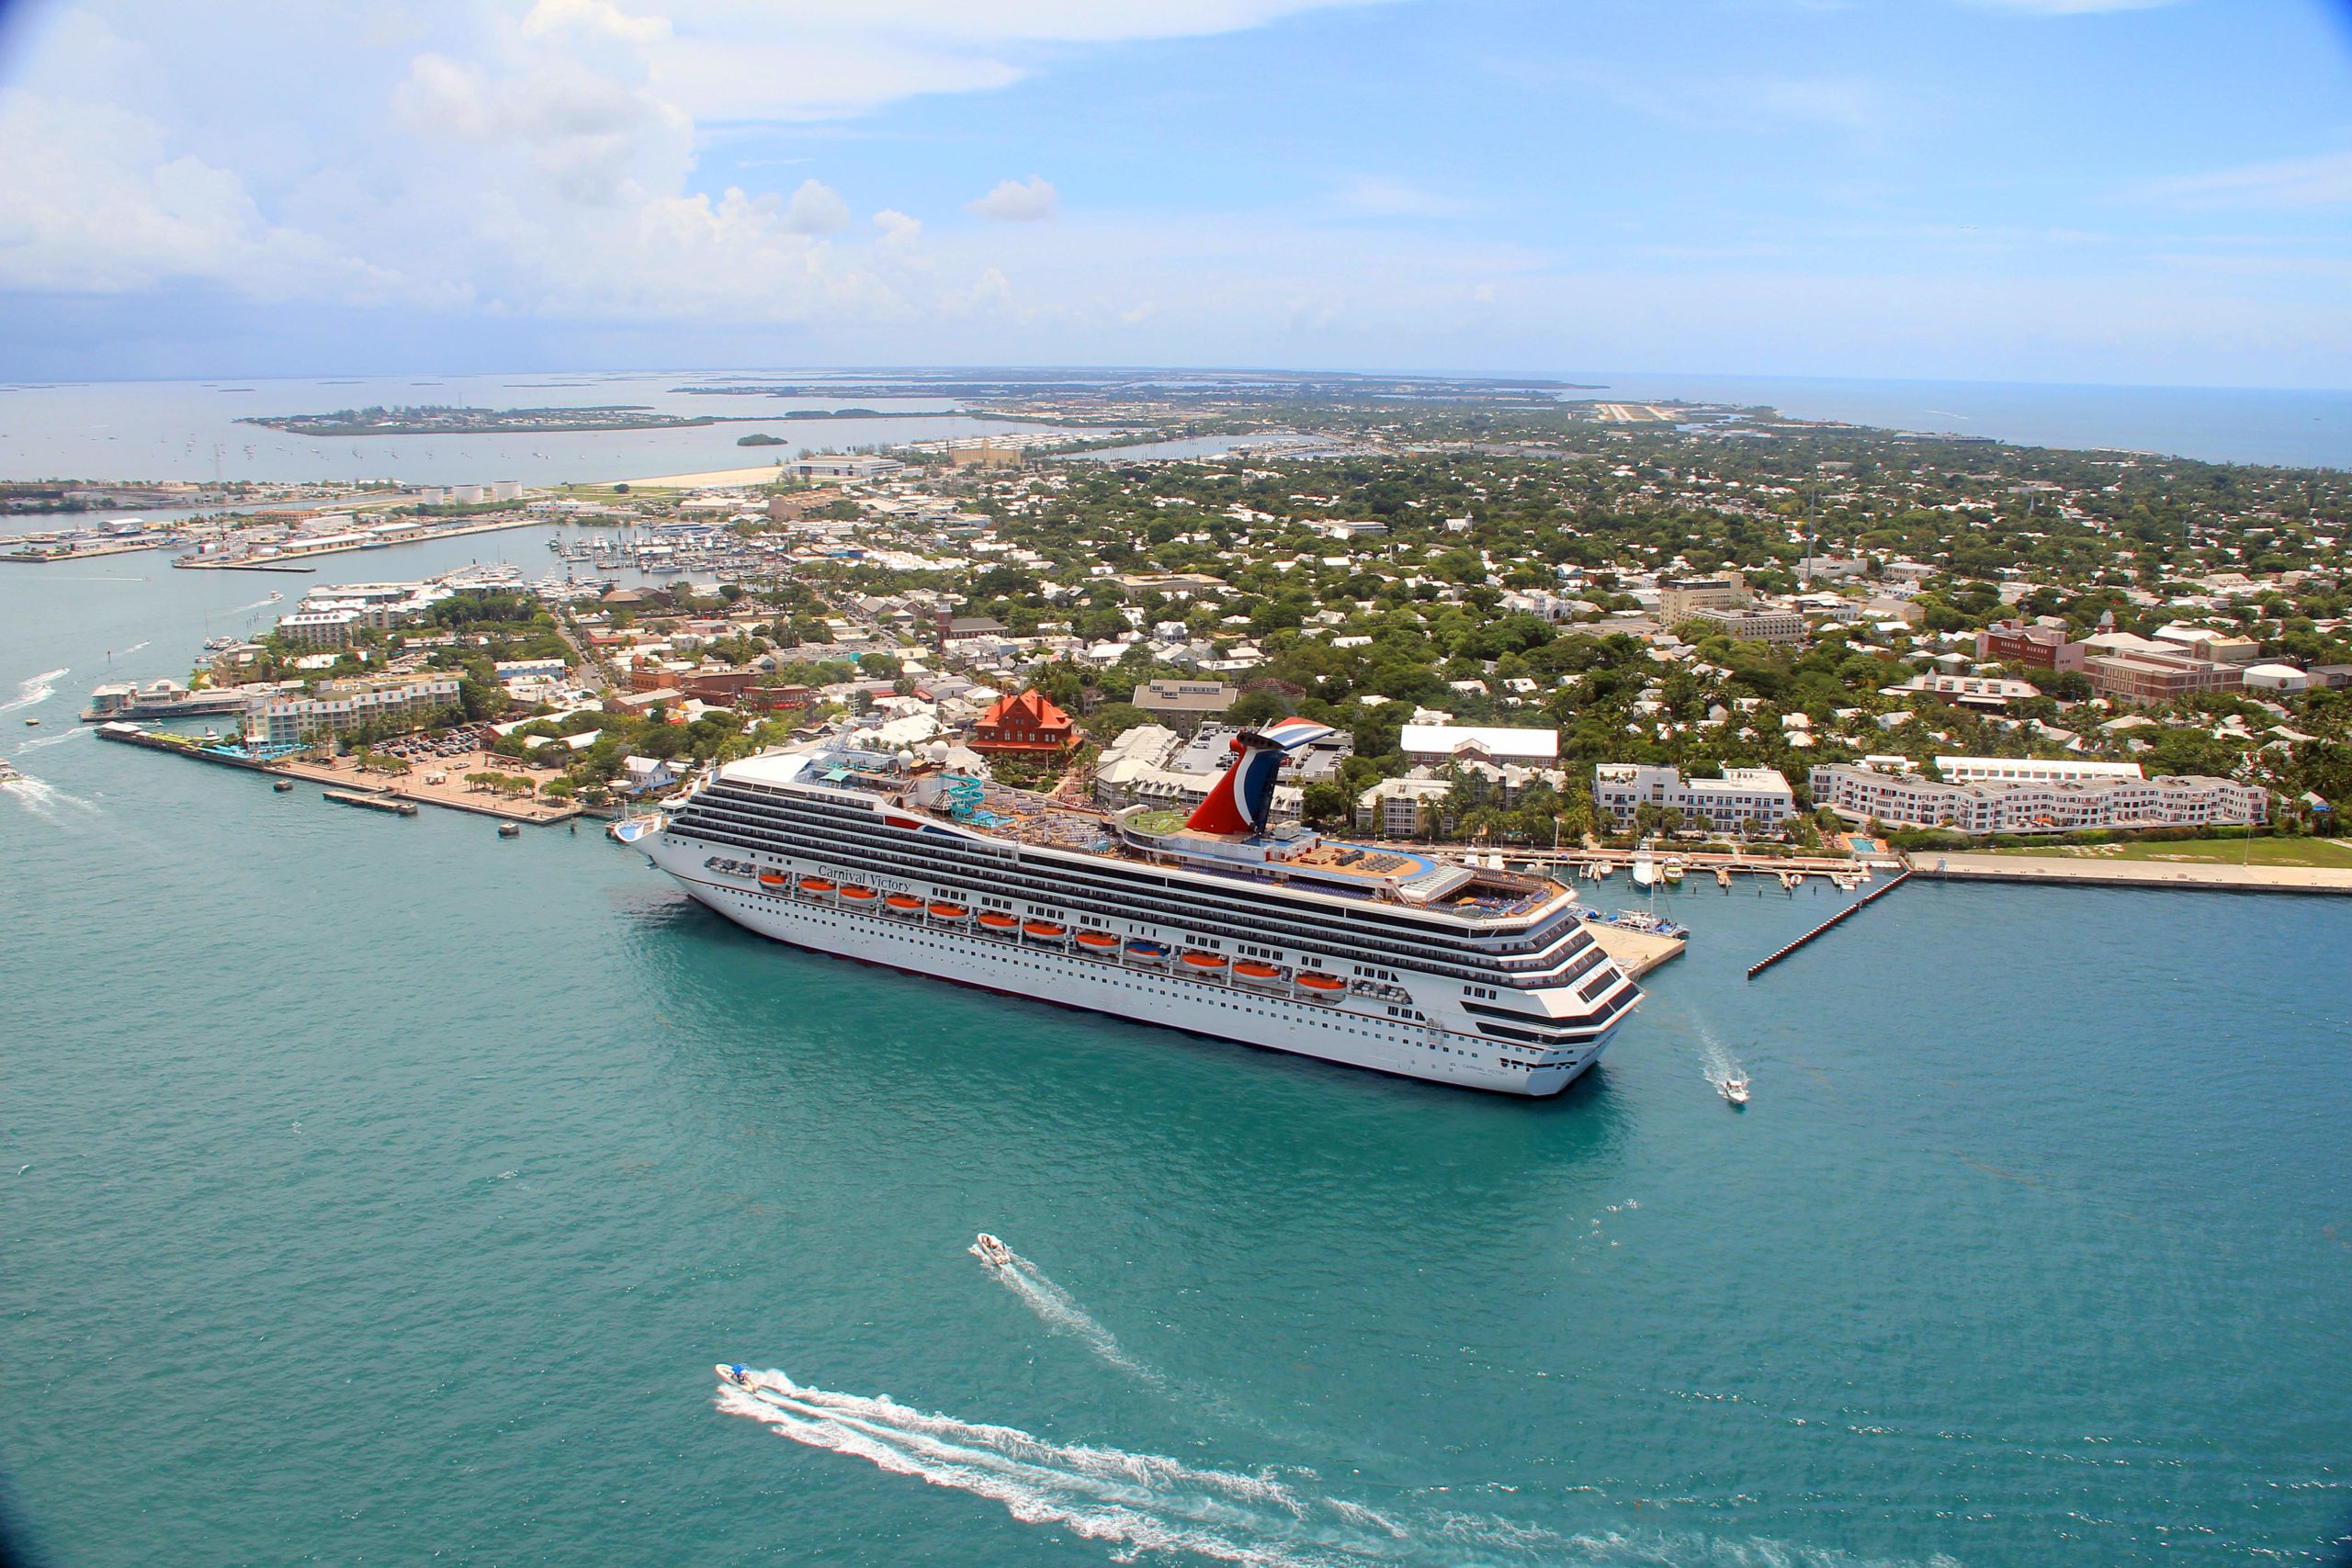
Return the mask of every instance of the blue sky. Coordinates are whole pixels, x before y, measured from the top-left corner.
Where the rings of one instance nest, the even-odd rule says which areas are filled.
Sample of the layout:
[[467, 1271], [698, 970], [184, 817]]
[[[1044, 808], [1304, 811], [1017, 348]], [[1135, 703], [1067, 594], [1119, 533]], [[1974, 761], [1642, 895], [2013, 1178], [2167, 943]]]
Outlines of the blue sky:
[[2321, 0], [0, 0], [0, 373], [22, 378], [848, 363], [1211, 364], [1555, 373], [1608, 370], [2341, 388], [2352, 380], [2352, 18]]

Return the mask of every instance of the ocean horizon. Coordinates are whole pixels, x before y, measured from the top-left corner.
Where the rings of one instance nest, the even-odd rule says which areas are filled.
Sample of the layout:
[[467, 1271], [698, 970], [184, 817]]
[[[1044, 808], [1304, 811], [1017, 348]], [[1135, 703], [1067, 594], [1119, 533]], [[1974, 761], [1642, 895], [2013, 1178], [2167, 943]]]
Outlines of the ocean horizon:
[[[0, 480], [91, 480], [390, 479], [424, 484], [515, 479], [530, 483], [594, 482], [675, 472], [766, 466], [795, 453], [994, 433], [1002, 425], [964, 419], [785, 420], [786, 411], [820, 408], [840, 399], [763, 400], [699, 397], [674, 390], [699, 378], [850, 374], [840, 370], [699, 368], [664, 371], [636, 370], [0, 383]], [[1574, 397], [1768, 404], [1792, 417], [2051, 447], [2128, 450], [2214, 462], [2339, 468], [2352, 467], [2352, 391], [1566, 371], [1544, 376], [1596, 389]], [[695, 428], [565, 434], [396, 436], [367, 440], [301, 436], [236, 422], [374, 404], [454, 403], [478, 407], [580, 406], [617, 400], [641, 403], [658, 412], [762, 417]], [[790, 446], [745, 449], [736, 438], [757, 432], [789, 438]], [[953, 406], [946, 399], [890, 399], [907, 412]]]

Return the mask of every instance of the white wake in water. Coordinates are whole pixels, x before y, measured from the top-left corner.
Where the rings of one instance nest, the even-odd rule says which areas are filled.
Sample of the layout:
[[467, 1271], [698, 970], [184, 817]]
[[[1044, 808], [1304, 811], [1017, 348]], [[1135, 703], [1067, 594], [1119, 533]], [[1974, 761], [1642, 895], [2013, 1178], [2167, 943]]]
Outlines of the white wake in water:
[[889, 1401], [799, 1387], [781, 1372], [755, 1374], [755, 1391], [721, 1384], [718, 1406], [811, 1447], [861, 1458], [885, 1471], [993, 1500], [1023, 1523], [1048, 1525], [1115, 1546], [1121, 1562], [1145, 1552], [1177, 1553], [1262, 1568], [1329, 1568], [1340, 1564], [1406, 1562], [1407, 1529], [1378, 1511], [1302, 1494], [1272, 1477], [1192, 1466], [1175, 1459], [1106, 1448], [1057, 1444], [1014, 1428], [930, 1414]]
[[[1453, 1568], [1470, 1562], [1499, 1568], [1668, 1568], [1679, 1564], [1728, 1568], [1865, 1568], [1860, 1560], [1782, 1542], [1687, 1533], [1595, 1531], [1566, 1534], [1499, 1517], [1416, 1506], [1383, 1509], [1323, 1494], [1310, 1472], [1251, 1472], [1192, 1465], [1178, 1459], [1100, 1446], [1059, 1444], [1016, 1428], [925, 1412], [881, 1396], [868, 1397], [797, 1385], [781, 1371], [752, 1373], [752, 1389], [720, 1381], [716, 1406], [812, 1448], [859, 1458], [885, 1472], [994, 1501], [1023, 1523], [1053, 1527], [1112, 1547], [1114, 1561], [1181, 1555], [1259, 1568]], [[1928, 1568], [1957, 1568], [1939, 1554]]]
[[1744, 1066], [1731, 1051], [1720, 1043], [1702, 1021], [1698, 1025], [1702, 1039], [1700, 1055], [1702, 1072], [1712, 1086], [1719, 1090], [1733, 1079], [1746, 1076]]
[[[1166, 1388], [1165, 1376], [1126, 1352], [1107, 1327], [1094, 1318], [1033, 1261], [1013, 1252], [1008, 1264], [991, 1268], [991, 1272], [1050, 1328], [1069, 1333], [1081, 1341], [1102, 1361], [1157, 1388]], [[967, 1250], [980, 1257], [977, 1244]]]
[[71, 672], [66, 667], [28, 677], [17, 684], [17, 695], [11, 701], [0, 704], [0, 713], [12, 713], [39, 705], [54, 694], [55, 682]]
[[13, 796], [22, 801], [36, 814], [53, 820], [58, 820], [58, 807], [64, 807], [91, 815], [100, 815], [100, 809], [93, 803], [57, 788], [44, 781], [25, 775], [0, 788], [0, 798]]
[[78, 728], [60, 732], [55, 735], [26, 742], [17, 749], [21, 751], [40, 750], [70, 740], [85, 732]]
[[235, 615], [260, 609], [278, 601], [279, 595], [273, 594], [249, 604], [237, 606], [222, 614]]
[[151, 646], [150, 641], [143, 640], [127, 649], [114, 651], [114, 657], [123, 657], [141, 650]]

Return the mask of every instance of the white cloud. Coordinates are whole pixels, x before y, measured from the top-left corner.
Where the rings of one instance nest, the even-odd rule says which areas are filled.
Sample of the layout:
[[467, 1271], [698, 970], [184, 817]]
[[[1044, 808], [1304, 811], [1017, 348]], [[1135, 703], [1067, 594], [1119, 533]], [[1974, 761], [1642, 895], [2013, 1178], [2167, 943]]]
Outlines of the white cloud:
[[1034, 174], [1023, 182], [1007, 178], [984, 196], [967, 204], [967, 210], [986, 219], [1012, 222], [1035, 222], [1052, 219], [1057, 212], [1057, 192], [1053, 185]]
[[2143, 199], [2172, 202], [2194, 208], [2284, 209], [2336, 206], [2352, 203], [2352, 150], [2299, 159], [2270, 162], [2144, 184], [2133, 193]]
[[786, 228], [796, 232], [808, 234], [834, 232], [846, 228], [852, 220], [846, 202], [833, 188], [811, 176], [796, 189], [786, 207], [785, 220]]
[[1403, 181], [1367, 175], [1349, 181], [1335, 189], [1330, 199], [1335, 209], [1345, 214], [1373, 217], [1440, 217], [1463, 213], [1469, 205], [1459, 197], [1433, 191]]
[[921, 220], [897, 209], [886, 209], [874, 213], [872, 220], [885, 244], [910, 245], [921, 237], [923, 227]]
[[520, 26], [525, 36], [536, 36], [574, 29], [635, 43], [650, 43], [670, 36], [673, 28], [667, 17], [631, 16], [609, 0], [537, 0]]

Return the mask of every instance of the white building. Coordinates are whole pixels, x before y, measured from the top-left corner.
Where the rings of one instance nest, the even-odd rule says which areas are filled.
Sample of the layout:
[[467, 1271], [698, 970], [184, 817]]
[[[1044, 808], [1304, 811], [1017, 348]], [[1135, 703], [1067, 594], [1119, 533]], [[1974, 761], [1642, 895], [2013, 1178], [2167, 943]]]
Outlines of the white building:
[[2248, 666], [2245, 671], [2244, 683], [2247, 689], [2266, 690], [2292, 694], [2309, 690], [2312, 678], [2302, 670], [2282, 663], [2258, 663]]
[[896, 459], [868, 456], [819, 455], [800, 458], [780, 465], [786, 473], [799, 478], [857, 480], [888, 478], [904, 470], [905, 465]]
[[325, 735], [341, 734], [370, 723], [418, 724], [459, 703], [459, 682], [455, 677], [438, 674], [370, 677], [323, 682], [313, 696], [290, 695], [268, 700], [248, 713], [242, 727], [247, 743], [295, 745]]
[[1609, 813], [1621, 827], [1631, 825], [1642, 804], [1681, 812], [1685, 818], [1726, 831], [1748, 828], [1775, 829], [1796, 813], [1792, 791], [1783, 773], [1769, 768], [1725, 768], [1722, 779], [1684, 778], [1677, 767], [1629, 763], [1603, 763], [1595, 768], [1595, 809]]
[[1792, 645], [1804, 642], [1808, 629], [1804, 615], [1793, 611], [1757, 608], [1695, 608], [1686, 618], [1702, 625], [1709, 630], [1736, 639]]
[[277, 628], [279, 636], [291, 646], [316, 649], [338, 649], [349, 646], [361, 619], [360, 613], [351, 608], [323, 611], [301, 612], [279, 618]]
[[1851, 764], [1827, 764], [1813, 768], [1810, 783], [1815, 802], [1858, 824], [1874, 820], [1892, 828], [1942, 828], [1968, 834], [2061, 832], [2069, 830], [2260, 823], [2267, 818], [2267, 790], [2230, 780], [2199, 776], [2138, 777], [2137, 766], [2126, 764], [2130, 774], [2094, 774], [2061, 779], [1940, 783], [1917, 774], [1892, 774]]
[[2076, 759], [2033, 759], [1939, 755], [1935, 760], [1938, 769], [1947, 783], [2078, 783], [2119, 779], [2139, 780], [2144, 775], [2139, 763], [2105, 761]]

